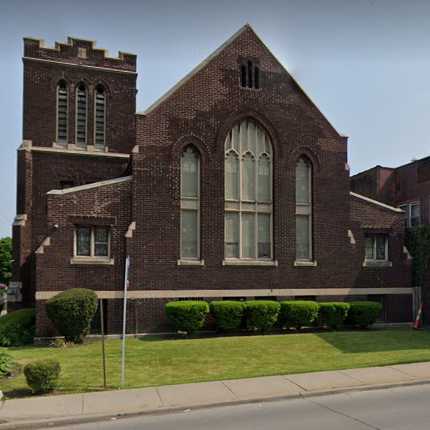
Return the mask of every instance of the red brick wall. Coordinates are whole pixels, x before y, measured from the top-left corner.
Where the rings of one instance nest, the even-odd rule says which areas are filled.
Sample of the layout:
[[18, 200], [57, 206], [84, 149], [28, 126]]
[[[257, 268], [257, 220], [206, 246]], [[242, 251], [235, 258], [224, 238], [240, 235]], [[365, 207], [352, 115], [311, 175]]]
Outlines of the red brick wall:
[[[372, 204], [355, 197], [351, 196], [351, 217], [352, 229], [356, 243], [354, 247], [356, 251], [354, 258], [355, 262], [354, 266], [355, 278], [354, 286], [363, 288], [382, 287], [411, 287], [411, 261], [407, 257], [403, 250], [404, 240], [404, 226], [402, 213], [397, 213], [388, 209]], [[364, 260], [364, 254], [365, 246], [364, 241], [366, 232], [372, 233], [383, 233], [388, 234], [388, 255], [389, 259], [392, 263], [392, 267], [377, 268], [371, 267], [361, 267]]]
[[[36, 279], [37, 291], [61, 291], [71, 288], [86, 288], [103, 291], [122, 290], [124, 279], [125, 234], [130, 223], [131, 215], [130, 196], [130, 181], [114, 184], [61, 195], [49, 195], [48, 202], [48, 214], [47, 221], [51, 242], [50, 246], [45, 246], [42, 254], [36, 254]], [[76, 225], [105, 225], [111, 227], [111, 256], [114, 260], [114, 265], [70, 264], [73, 253], [74, 229]], [[45, 332], [46, 328], [42, 322], [38, 325], [39, 333]], [[40, 321], [45, 321], [43, 316]]]
[[[136, 56], [129, 54], [120, 54], [117, 59], [107, 57], [104, 50], [94, 48], [93, 42], [75, 39], [69, 39], [68, 43], [57, 43], [55, 48], [43, 48], [38, 40], [24, 38], [24, 86], [23, 109], [23, 138], [31, 142], [32, 147], [52, 147], [55, 140], [56, 130], [56, 85], [61, 78], [67, 81], [69, 89], [69, 99], [68, 144], [74, 144], [75, 120], [75, 89], [77, 84], [82, 81], [88, 86], [88, 144], [93, 145], [93, 95], [95, 86], [100, 83], [106, 88], [106, 146], [110, 152], [130, 153], [135, 141]], [[71, 181], [75, 186], [120, 176], [127, 170], [128, 159], [102, 156], [39, 152], [21, 149], [18, 153], [17, 194], [17, 214], [27, 214], [28, 218], [25, 226], [14, 227], [14, 280], [23, 282], [24, 294], [32, 302], [35, 289], [34, 260], [31, 256], [49, 232], [47, 227], [46, 194], [49, 190], [61, 188], [61, 181]], [[87, 48], [87, 58], [83, 59], [78, 57], [78, 48]]]
[[[348, 287], [353, 284], [351, 257], [353, 252], [347, 234], [349, 223], [349, 177], [346, 169], [347, 155], [346, 140], [336, 132], [250, 30], [246, 31], [169, 98], [145, 116], [137, 116], [137, 140], [141, 150], [133, 160], [134, 183], [134, 218], [137, 222], [135, 241], [146, 245], [135, 252], [134, 259], [145, 263], [134, 266], [132, 288], [165, 289], [285, 288], [294, 286], [300, 288]], [[235, 121], [249, 115], [259, 121], [272, 137], [274, 149], [274, 255], [279, 267], [222, 267], [224, 248], [224, 138]], [[196, 268], [178, 267], [176, 263], [179, 255], [179, 177], [178, 162], [181, 145], [189, 142], [195, 142], [202, 154], [201, 183], [201, 248], [205, 266]], [[319, 267], [313, 268], [294, 267], [295, 253], [295, 163], [300, 154], [309, 155], [314, 167], [314, 252]], [[258, 58], [261, 71], [261, 90], [251, 90], [239, 88], [239, 61], [240, 56]]]
[[[402, 249], [403, 239], [401, 215], [350, 198], [346, 138], [339, 135], [250, 29], [246, 28], [236, 39], [172, 94], [144, 115], [137, 115], [136, 128], [139, 152], [133, 155], [131, 164], [132, 182], [57, 196], [49, 195], [47, 217], [41, 206], [33, 207], [33, 218], [42, 224], [33, 227], [33, 238], [49, 234], [52, 243], [36, 256], [37, 291], [56, 291], [79, 286], [99, 290], [122, 290], [124, 258], [128, 252], [131, 256], [131, 290], [319, 288], [390, 287], [410, 287], [409, 272]], [[272, 140], [274, 155], [274, 257], [278, 263], [278, 267], [234, 267], [222, 265], [224, 254], [224, 138], [236, 121], [251, 116], [266, 129]], [[179, 266], [179, 158], [182, 148], [192, 142], [201, 153], [201, 253], [206, 265], [195, 267]], [[313, 164], [313, 228], [314, 256], [318, 267], [295, 267], [295, 164], [300, 155], [306, 155]], [[82, 183], [120, 175], [119, 170], [125, 167], [120, 161], [93, 162], [85, 157], [75, 157], [76, 163], [64, 165], [61, 156], [34, 154], [32, 191], [35, 201], [42, 202], [44, 193], [53, 187], [50, 181], [68, 171], [83, 177]], [[114, 266], [77, 266], [70, 264], [73, 248], [73, 226], [81, 221], [96, 223], [109, 223], [113, 229]], [[364, 252], [364, 238], [363, 227], [376, 219], [381, 223], [380, 227], [390, 235], [390, 257], [393, 263], [392, 268], [363, 268]], [[165, 327], [164, 300], [147, 299], [130, 303], [130, 331], [158, 330]], [[243, 58], [257, 59], [261, 70], [261, 88], [257, 90], [239, 88], [239, 65]], [[121, 300], [112, 300], [109, 304], [109, 330], [119, 332]], [[42, 334], [50, 331], [42, 310], [38, 319], [38, 333]], [[133, 238], [125, 240], [124, 235], [131, 221], [137, 222]], [[348, 233], [349, 228], [353, 231], [356, 243], [351, 243]], [[51, 128], [47, 127], [41, 134], [48, 136]], [[120, 85], [123, 77], [115, 75]], [[124, 142], [131, 147], [128, 137]]]
[[[136, 57], [130, 54], [123, 59], [113, 59], [105, 58], [101, 50], [92, 49], [89, 42], [72, 39], [70, 45], [60, 44], [58, 50], [39, 47], [36, 40], [24, 39], [24, 83], [23, 138], [32, 141], [34, 146], [46, 146], [51, 147], [56, 137], [56, 89], [58, 81], [63, 79], [67, 82], [69, 90], [69, 144], [75, 143], [75, 89], [80, 82], [84, 82], [88, 88], [88, 145], [93, 145], [93, 111], [94, 101], [93, 97], [95, 86], [100, 83], [106, 88], [106, 144], [110, 151], [129, 153], [134, 143], [135, 132], [134, 125], [136, 90]], [[77, 48], [84, 45], [88, 50], [88, 59], [84, 60], [77, 57]]]

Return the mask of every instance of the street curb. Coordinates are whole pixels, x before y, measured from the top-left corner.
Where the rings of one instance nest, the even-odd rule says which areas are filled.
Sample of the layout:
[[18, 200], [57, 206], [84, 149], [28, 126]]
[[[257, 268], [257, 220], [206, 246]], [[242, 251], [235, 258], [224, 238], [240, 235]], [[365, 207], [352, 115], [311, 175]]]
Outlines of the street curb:
[[81, 424], [97, 422], [117, 420], [134, 417], [150, 415], [160, 415], [222, 407], [247, 404], [266, 403], [284, 400], [304, 399], [318, 397], [326, 395], [342, 394], [346, 393], [372, 391], [394, 388], [417, 386], [430, 384], [430, 379], [416, 381], [370, 385], [366, 385], [353, 387], [337, 388], [287, 395], [241, 400], [236, 400], [225, 402], [185, 407], [164, 407], [142, 411], [132, 412], [127, 412], [115, 414], [81, 415], [75, 417], [53, 418], [32, 421], [28, 420], [0, 423], [0, 430], [44, 429], [47, 427], [52, 428], [76, 424]]

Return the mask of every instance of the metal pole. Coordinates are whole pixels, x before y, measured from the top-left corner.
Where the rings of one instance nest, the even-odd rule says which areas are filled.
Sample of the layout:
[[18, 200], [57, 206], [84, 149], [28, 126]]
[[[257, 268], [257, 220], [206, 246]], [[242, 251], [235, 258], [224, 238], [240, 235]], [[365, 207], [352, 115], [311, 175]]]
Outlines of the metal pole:
[[122, 341], [122, 345], [121, 368], [121, 378], [120, 385], [121, 387], [125, 385], [125, 351], [126, 329], [127, 305], [127, 298], [128, 280], [128, 276], [130, 261], [130, 257], [127, 257], [126, 260], [125, 268], [124, 291], [123, 315]]
[[103, 299], [99, 299], [100, 313], [101, 332], [102, 338], [102, 355], [103, 375], [103, 386], [106, 390], [107, 383], [106, 382], [106, 364], [105, 343], [105, 339], [104, 318]]

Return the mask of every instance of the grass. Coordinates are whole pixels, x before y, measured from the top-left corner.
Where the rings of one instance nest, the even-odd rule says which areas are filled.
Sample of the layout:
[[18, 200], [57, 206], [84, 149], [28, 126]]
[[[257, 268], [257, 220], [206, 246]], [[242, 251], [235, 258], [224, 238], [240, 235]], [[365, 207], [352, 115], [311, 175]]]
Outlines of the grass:
[[[152, 386], [284, 374], [384, 365], [425, 361], [430, 361], [430, 331], [415, 331], [405, 328], [362, 331], [348, 331], [256, 336], [217, 337], [192, 339], [165, 339], [154, 337], [127, 340], [126, 367], [127, 388]], [[83, 345], [60, 348], [36, 347], [8, 348], [8, 352], [22, 365], [37, 359], [53, 358], [59, 360], [62, 370], [58, 392], [67, 393], [102, 390], [101, 344], [98, 340]], [[120, 340], [110, 340], [106, 342], [108, 379], [109, 388], [118, 388], [120, 373]], [[8, 398], [31, 394], [21, 373], [17, 377], [0, 380], [0, 388]]]

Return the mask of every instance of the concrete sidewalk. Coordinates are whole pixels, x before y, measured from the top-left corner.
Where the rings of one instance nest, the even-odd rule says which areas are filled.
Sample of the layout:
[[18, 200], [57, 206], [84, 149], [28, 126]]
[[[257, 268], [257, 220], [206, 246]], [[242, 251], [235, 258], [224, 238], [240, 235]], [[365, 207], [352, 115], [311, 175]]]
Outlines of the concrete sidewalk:
[[48, 396], [9, 400], [0, 402], [0, 430], [23, 428], [27, 426], [33, 428], [43, 428], [49, 424], [93, 420], [127, 414], [153, 413], [239, 403], [264, 401], [283, 398], [319, 395], [328, 393], [424, 383], [430, 382], [430, 362], [420, 363], [312, 373], [199, 383], [164, 386], [152, 388], [121, 390], [69, 395]]

